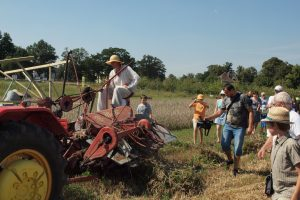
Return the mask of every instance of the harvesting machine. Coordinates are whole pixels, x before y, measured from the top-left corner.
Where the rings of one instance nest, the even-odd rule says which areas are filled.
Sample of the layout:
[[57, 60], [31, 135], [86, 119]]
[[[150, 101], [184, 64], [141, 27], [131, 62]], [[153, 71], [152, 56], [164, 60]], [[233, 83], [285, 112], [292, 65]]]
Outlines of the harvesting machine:
[[[97, 112], [91, 112], [96, 94], [101, 88], [97, 90], [87, 87], [75, 95], [66, 95], [65, 90], [70, 54], [65, 61], [33, 67], [24, 68], [20, 62], [32, 60], [33, 56], [0, 60], [1, 65], [14, 62], [18, 65], [20, 69], [0, 72], [5, 78], [11, 80], [10, 88], [13, 83], [23, 88], [35, 98], [18, 102], [16, 106], [3, 101], [0, 107], [0, 200], [17, 199], [49, 199], [53, 200], [60, 199], [63, 186], [66, 182], [89, 180], [117, 165], [137, 166], [141, 160], [154, 155], [163, 145], [176, 139], [166, 128], [160, 124], [144, 119], [138, 115], [134, 115], [131, 107], [126, 105]], [[49, 68], [49, 76], [51, 75], [51, 67], [65, 64], [65, 73], [62, 93], [56, 100], [52, 100], [50, 89], [48, 97], [30, 75], [28, 71], [43, 68]], [[11, 77], [12, 73], [22, 73], [30, 83], [26, 88], [23, 83]], [[62, 116], [77, 108], [78, 117], [73, 120], [69, 120]], [[90, 176], [80, 176], [84, 171], [89, 171]], [[49, 77], [49, 85], [54, 85]]]

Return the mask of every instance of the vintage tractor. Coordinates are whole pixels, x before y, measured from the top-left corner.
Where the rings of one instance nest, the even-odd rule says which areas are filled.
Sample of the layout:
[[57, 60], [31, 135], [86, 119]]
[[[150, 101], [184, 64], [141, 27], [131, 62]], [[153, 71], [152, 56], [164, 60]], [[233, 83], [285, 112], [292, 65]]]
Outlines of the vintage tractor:
[[[63, 94], [55, 100], [45, 95], [29, 74], [29, 70], [65, 64], [65, 75], [68, 70], [69, 53], [67, 60], [62, 62], [33, 67], [25, 68], [19, 63], [33, 59], [30, 57], [25, 57], [1, 60], [0, 65], [15, 62], [20, 68], [12, 73], [21, 72], [29, 80], [31, 85], [35, 88], [39, 95], [11, 77], [11, 71], [0, 71], [6, 77], [25, 89], [34, 96], [41, 96], [37, 98], [19, 102], [15, 105], [3, 102], [0, 108], [0, 200], [20, 199], [49, 199], [53, 200], [60, 199], [63, 185], [70, 182], [89, 180], [100, 175], [106, 170], [119, 165], [128, 165], [134, 167], [145, 158], [152, 156], [165, 144], [176, 139], [164, 126], [134, 114], [130, 106], [126, 105], [92, 113], [93, 104], [97, 90], [87, 87], [77, 95], [65, 95], [66, 75], [63, 84]], [[80, 110], [78, 117], [71, 121], [62, 117], [63, 113], [71, 111], [75, 108]], [[90, 176], [80, 176], [84, 171], [89, 171]]]

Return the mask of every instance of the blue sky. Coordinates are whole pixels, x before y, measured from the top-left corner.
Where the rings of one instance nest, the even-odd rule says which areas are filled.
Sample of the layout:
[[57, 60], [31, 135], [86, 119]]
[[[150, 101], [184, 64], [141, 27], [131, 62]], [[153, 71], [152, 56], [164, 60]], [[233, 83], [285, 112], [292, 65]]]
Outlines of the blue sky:
[[141, 59], [143, 55], [150, 55], [161, 59], [165, 65], [167, 70], [166, 74], [172, 74], [179, 76], [189, 73], [202, 73], [207, 70], [207, 66], [214, 64], [222, 65], [226, 62], [232, 62], [234, 70], [239, 65], [246, 67], [252, 66], [260, 70], [263, 62], [274, 56], [291, 64], [300, 64], [300, 1], [294, 0], [171, 0], [117, 0], [113, 1], [95, 0], [5, 0], [0, 0], [0, 31], [9, 33], [13, 40], [14, 44], [24, 48], [42, 39], [54, 47], [59, 57], [65, 48], [83, 48], [91, 54], [96, 54], [106, 48], [113, 47], [124, 48], [137, 60]]

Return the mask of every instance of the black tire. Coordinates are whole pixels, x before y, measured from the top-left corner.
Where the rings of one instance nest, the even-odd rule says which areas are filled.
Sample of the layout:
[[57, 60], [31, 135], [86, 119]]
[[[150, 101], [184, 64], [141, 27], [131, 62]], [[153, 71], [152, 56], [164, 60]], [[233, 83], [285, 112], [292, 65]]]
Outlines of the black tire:
[[[66, 177], [64, 171], [65, 166], [65, 162], [61, 154], [61, 146], [58, 140], [51, 133], [46, 130], [34, 125], [23, 122], [9, 122], [7, 123], [0, 124], [0, 163], [2, 168], [0, 174], [5, 171], [3, 167], [7, 161], [9, 166], [10, 159], [10, 155], [12, 158], [16, 157], [16, 161], [24, 162], [24, 160], [28, 160], [30, 162], [37, 160], [42, 160], [46, 165], [41, 164], [38, 166], [48, 166], [46, 167], [41, 167], [45, 172], [51, 172], [46, 174], [47, 180], [46, 193], [50, 200], [56, 200], [61, 199], [62, 190], [64, 185], [66, 182]], [[29, 153], [27, 156], [26, 152], [36, 152], [42, 159], [37, 159]], [[21, 151], [20, 155], [16, 154]]]

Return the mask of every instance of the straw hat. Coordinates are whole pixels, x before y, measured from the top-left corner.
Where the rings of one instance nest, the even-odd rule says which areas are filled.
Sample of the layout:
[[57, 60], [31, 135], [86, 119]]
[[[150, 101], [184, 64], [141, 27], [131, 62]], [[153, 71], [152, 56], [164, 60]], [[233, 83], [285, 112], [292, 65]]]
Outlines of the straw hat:
[[203, 100], [204, 99], [204, 95], [203, 94], [199, 94], [198, 96], [197, 94], [197, 100]]
[[111, 65], [112, 62], [117, 62], [123, 64], [123, 63], [118, 55], [112, 55], [109, 60], [110, 61], [108, 61], [105, 63]]
[[289, 117], [289, 110], [283, 107], [275, 107], [275, 106], [270, 108], [266, 118], [261, 120], [261, 121], [266, 122], [275, 122], [287, 124], [291, 124]]

